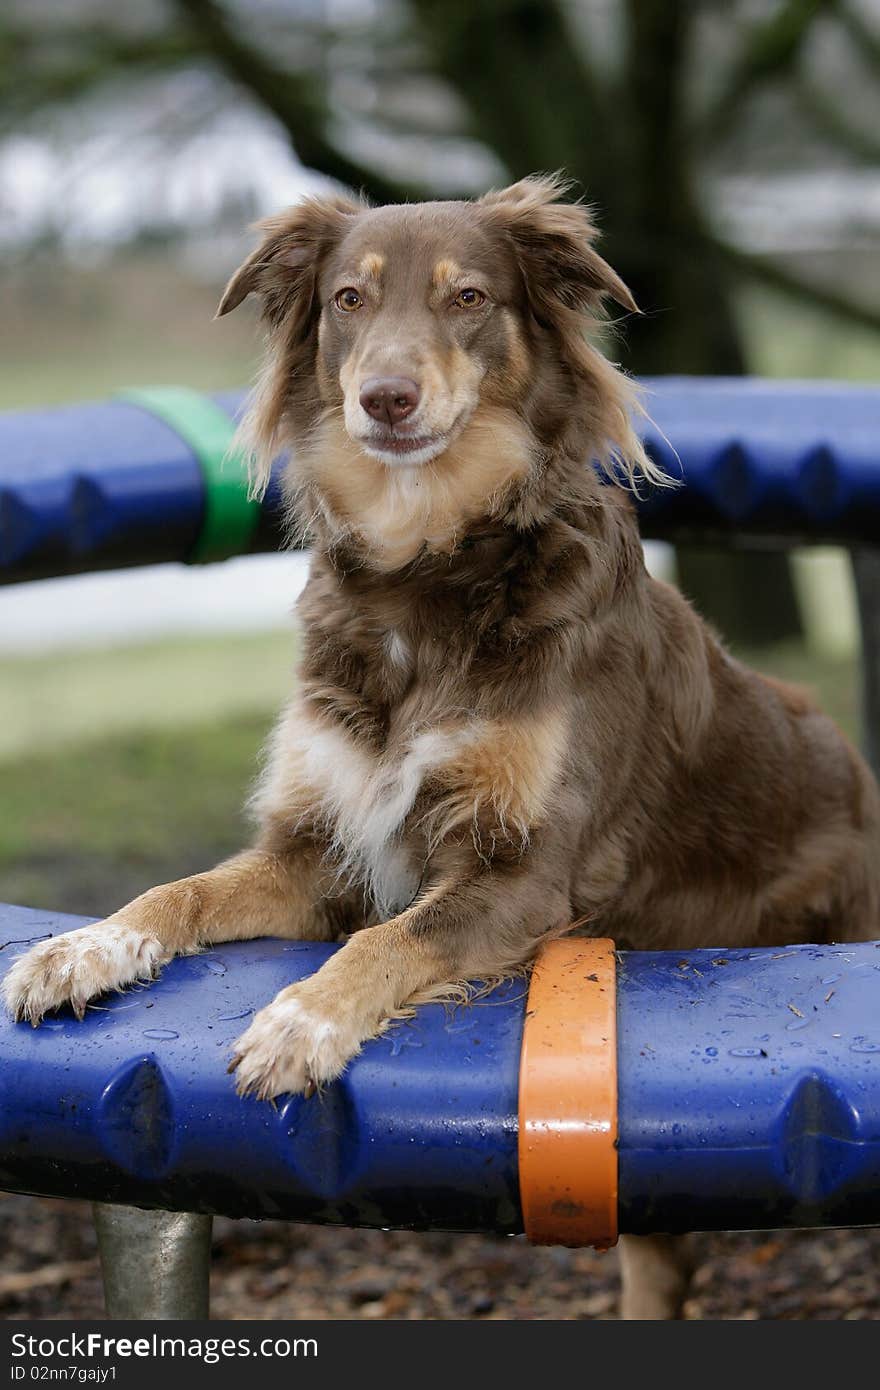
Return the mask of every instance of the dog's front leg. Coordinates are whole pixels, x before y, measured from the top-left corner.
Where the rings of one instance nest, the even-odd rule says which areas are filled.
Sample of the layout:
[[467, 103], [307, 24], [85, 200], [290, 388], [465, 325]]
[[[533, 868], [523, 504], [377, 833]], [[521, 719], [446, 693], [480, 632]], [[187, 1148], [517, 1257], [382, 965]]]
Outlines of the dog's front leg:
[[382, 1032], [390, 1019], [421, 997], [442, 996], [444, 987], [503, 974], [530, 960], [543, 933], [567, 920], [567, 905], [552, 888], [524, 895], [487, 872], [468, 881], [451, 879], [438, 883], [399, 916], [356, 933], [316, 974], [283, 990], [255, 1019], [235, 1045], [231, 1070], [236, 1070], [238, 1091], [267, 1099], [286, 1092], [308, 1092], [337, 1078], [365, 1041]]
[[209, 871], [151, 889], [103, 921], [42, 942], [18, 959], [3, 981], [3, 998], [13, 1017], [37, 1024], [46, 1012], [68, 1003], [81, 1018], [89, 999], [150, 977], [175, 955], [195, 953], [208, 944], [267, 935], [327, 939], [335, 934], [327, 912], [316, 906], [320, 896], [320, 856], [314, 847], [308, 844], [279, 853], [257, 848], [245, 851]]

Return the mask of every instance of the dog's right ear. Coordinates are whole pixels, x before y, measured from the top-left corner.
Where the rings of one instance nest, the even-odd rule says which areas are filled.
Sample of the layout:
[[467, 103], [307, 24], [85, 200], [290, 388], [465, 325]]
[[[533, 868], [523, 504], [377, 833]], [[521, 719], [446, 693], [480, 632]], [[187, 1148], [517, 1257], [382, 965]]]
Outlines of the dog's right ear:
[[522, 270], [526, 291], [539, 318], [553, 323], [555, 307], [596, 313], [605, 298], [611, 298], [628, 312], [640, 312], [629, 289], [608, 263], [593, 248], [599, 232], [586, 205], [563, 201], [570, 183], [558, 174], [529, 176], [507, 188], [487, 194], [479, 202], [493, 222], [501, 227], [510, 239]]
[[329, 248], [338, 240], [350, 224], [350, 219], [366, 209], [364, 204], [347, 197], [332, 195], [310, 198], [256, 224], [263, 235], [260, 244], [235, 272], [226, 287], [216, 313], [218, 318], [238, 307], [249, 294], [254, 293], [261, 297], [264, 317], [274, 326], [281, 322], [295, 305], [305, 312], [311, 304], [315, 290], [318, 269]]

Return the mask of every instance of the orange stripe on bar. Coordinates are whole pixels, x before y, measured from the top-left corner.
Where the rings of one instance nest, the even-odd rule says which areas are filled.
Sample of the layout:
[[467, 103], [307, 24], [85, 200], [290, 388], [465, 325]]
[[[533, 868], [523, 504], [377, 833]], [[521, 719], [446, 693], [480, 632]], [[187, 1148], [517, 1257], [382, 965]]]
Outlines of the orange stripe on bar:
[[522, 1045], [519, 1094], [519, 1181], [525, 1232], [533, 1243], [607, 1248], [617, 1241], [618, 1170], [617, 1135], [616, 962], [612, 940], [565, 938], [548, 942], [538, 956], [531, 978]]

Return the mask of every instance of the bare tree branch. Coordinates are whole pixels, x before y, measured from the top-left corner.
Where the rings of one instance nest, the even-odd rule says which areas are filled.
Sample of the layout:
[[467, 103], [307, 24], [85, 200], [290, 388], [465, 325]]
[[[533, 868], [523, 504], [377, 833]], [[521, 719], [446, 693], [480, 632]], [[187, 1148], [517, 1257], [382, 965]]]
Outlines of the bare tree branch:
[[829, 288], [805, 280], [784, 267], [736, 247], [717, 238], [713, 238], [712, 246], [741, 275], [758, 280], [800, 301], [828, 311], [864, 328], [880, 332], [880, 308], [856, 301]]
[[375, 169], [368, 167], [339, 149], [327, 133], [330, 121], [319, 78], [292, 71], [275, 65], [261, 50], [250, 44], [232, 24], [216, 0], [175, 0], [176, 5], [211, 56], [226, 73], [253, 94], [285, 127], [302, 163], [354, 188], [361, 188], [379, 201], [403, 200], [414, 190]]
[[49, 60], [40, 61], [45, 35], [38, 30], [3, 25], [0, 29], [0, 109], [7, 127], [26, 118], [39, 108], [71, 101], [96, 89], [107, 81], [118, 80], [121, 72], [167, 70], [201, 58], [201, 52], [189, 37], [174, 29], [164, 29], [151, 34], [118, 34], [105, 27], [78, 27], [60, 57], [55, 52]]
[[861, 57], [874, 67], [880, 69], [880, 33], [869, 25], [862, 14], [848, 2], [840, 6], [839, 11], [840, 21], [856, 44]]
[[817, 132], [826, 137], [835, 145], [860, 162], [871, 164], [880, 164], [880, 140], [873, 134], [855, 127], [838, 107], [814, 84], [803, 80], [795, 85], [794, 93], [799, 105]]
[[758, 87], [791, 70], [800, 55], [813, 23], [819, 15], [837, 9], [838, 0], [787, 0], [769, 19], [751, 28], [745, 46], [728, 79], [698, 123], [695, 136], [704, 145], [715, 142], [727, 133], [731, 124], [740, 114], [741, 102]]
[[471, 133], [489, 145], [513, 177], [548, 168], [562, 167], [603, 197], [612, 180], [604, 172], [612, 167], [616, 125], [611, 91], [595, 72], [570, 29], [564, 5], [557, 0], [486, 0], [478, 5], [469, 0], [409, 0], [434, 70], [458, 94], [471, 116]]

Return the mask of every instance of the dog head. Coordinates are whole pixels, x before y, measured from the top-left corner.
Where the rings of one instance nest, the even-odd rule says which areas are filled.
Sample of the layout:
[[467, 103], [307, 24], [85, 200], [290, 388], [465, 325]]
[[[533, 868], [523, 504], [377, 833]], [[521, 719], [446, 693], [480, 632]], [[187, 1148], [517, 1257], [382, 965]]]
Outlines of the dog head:
[[585, 323], [598, 317], [605, 297], [634, 312], [632, 294], [594, 248], [596, 230], [585, 206], [559, 201], [564, 188], [557, 178], [529, 178], [477, 201], [395, 205], [374, 209], [343, 198], [313, 198], [261, 224], [263, 242], [231, 279], [217, 312], [224, 315], [252, 292], [261, 297], [270, 338], [266, 376], [252, 403], [247, 438], [257, 462], [259, 486], [279, 448], [293, 445], [296, 482], [310, 494], [310, 506], [334, 526], [378, 539], [406, 520], [407, 542], [447, 544], [475, 519], [494, 514], [554, 453], [623, 463], [624, 473], [652, 472], [629, 423], [633, 392], [626, 381], [586, 340]]

